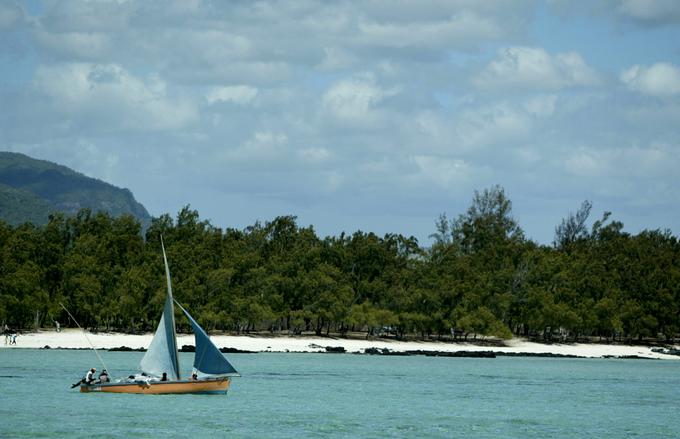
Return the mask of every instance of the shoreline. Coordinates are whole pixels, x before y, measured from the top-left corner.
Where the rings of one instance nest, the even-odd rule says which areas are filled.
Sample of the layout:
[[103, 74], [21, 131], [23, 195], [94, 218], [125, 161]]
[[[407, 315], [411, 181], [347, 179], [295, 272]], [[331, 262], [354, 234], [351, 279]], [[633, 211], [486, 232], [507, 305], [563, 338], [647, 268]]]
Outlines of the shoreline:
[[[501, 345], [465, 342], [435, 341], [402, 341], [383, 339], [372, 340], [310, 336], [215, 335], [210, 337], [217, 346], [231, 351], [297, 353], [342, 352], [351, 353], [389, 355], [483, 356], [485, 352], [508, 356], [577, 357], [586, 358], [631, 358], [680, 360], [680, 356], [651, 351], [654, 347], [641, 345], [621, 345], [590, 343], [559, 344], [561, 343], [545, 344], [532, 342], [519, 338], [508, 340]], [[120, 333], [86, 333], [87, 338], [82, 330], [68, 328], [61, 331], [45, 330], [20, 334], [17, 338], [17, 345], [6, 345], [0, 340], [0, 349], [19, 349], [26, 348], [41, 349], [47, 346], [51, 349], [91, 349], [90, 342], [97, 349], [110, 349], [124, 347], [132, 350], [147, 349], [154, 334], [135, 335]], [[194, 345], [194, 334], [177, 334], [177, 344], [180, 348], [184, 345]]]

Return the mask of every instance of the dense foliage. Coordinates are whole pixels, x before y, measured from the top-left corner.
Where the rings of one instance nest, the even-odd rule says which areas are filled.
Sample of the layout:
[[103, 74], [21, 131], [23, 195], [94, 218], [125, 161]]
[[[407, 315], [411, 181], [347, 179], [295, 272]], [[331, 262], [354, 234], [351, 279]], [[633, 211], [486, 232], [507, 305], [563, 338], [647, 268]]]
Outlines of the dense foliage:
[[19, 225], [25, 222], [30, 222], [37, 225], [45, 225], [51, 212], [62, 212], [68, 215], [75, 215], [81, 208], [88, 208], [94, 211], [102, 210], [115, 217], [128, 213], [142, 222], [144, 227], [148, 226], [151, 218], [144, 206], [137, 202], [129, 190], [119, 188], [99, 180], [91, 178], [60, 165], [51, 162], [34, 159], [20, 153], [0, 152], [0, 219], [12, 225]]
[[[585, 225], [591, 206], [587, 203], [556, 227], [554, 246], [540, 246], [527, 239], [511, 214], [511, 204], [499, 186], [476, 193], [469, 209], [451, 221], [443, 214], [436, 223], [433, 247], [422, 249], [416, 239], [390, 234], [381, 237], [361, 231], [320, 239], [312, 227], [299, 227], [294, 217], [286, 216], [240, 230], [215, 228], [187, 206], [174, 219], [167, 215], [154, 219], [143, 238], [140, 224], [130, 216], [114, 217], [84, 210], [72, 218], [54, 214], [43, 228], [29, 224], [13, 227], [0, 222], [0, 321], [21, 328], [52, 324], [53, 320], [72, 325], [59, 303], [64, 304], [84, 327], [146, 332], [156, 327], [165, 293], [160, 237], [164, 237], [173, 278], [174, 295], [208, 330], [340, 333], [365, 330], [367, 334], [388, 333], [398, 337], [462, 337], [482, 335], [578, 338], [597, 337], [621, 340], [677, 336], [680, 319], [680, 243], [670, 232], [644, 231], [633, 237], [606, 214], [589, 228]], [[179, 326], [188, 324], [178, 317]]]

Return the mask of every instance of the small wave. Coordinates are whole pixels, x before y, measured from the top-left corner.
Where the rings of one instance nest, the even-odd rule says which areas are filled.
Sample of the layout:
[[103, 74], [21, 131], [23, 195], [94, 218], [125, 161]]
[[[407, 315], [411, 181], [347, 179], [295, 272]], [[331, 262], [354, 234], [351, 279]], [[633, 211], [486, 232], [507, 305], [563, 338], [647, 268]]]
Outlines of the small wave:
[[280, 372], [263, 372], [259, 373], [255, 373], [248, 375], [253, 377], [270, 376], [296, 377], [323, 376], [327, 376], [331, 377], [335, 376], [340, 377], [345, 377], [348, 375], [343, 373], [321, 372], [307, 372], [303, 373], [295, 372], [286, 373]]

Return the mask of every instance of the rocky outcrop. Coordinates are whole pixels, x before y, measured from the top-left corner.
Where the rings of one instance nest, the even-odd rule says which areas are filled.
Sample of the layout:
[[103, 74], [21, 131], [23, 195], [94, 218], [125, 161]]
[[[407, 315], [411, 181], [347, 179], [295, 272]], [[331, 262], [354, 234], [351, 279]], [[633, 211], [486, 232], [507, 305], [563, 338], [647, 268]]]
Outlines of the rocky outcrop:
[[444, 351], [430, 351], [418, 350], [396, 351], [392, 351], [387, 348], [368, 348], [364, 350], [364, 354], [373, 355], [398, 356], [416, 356], [418, 355], [434, 357], [455, 357], [478, 358], [495, 358], [496, 354], [491, 351], [456, 351], [452, 352]]
[[117, 347], [109, 348], [108, 351], [111, 352], [144, 352], [147, 350], [144, 348], [132, 348], [125, 346], [119, 346], [121, 347]]

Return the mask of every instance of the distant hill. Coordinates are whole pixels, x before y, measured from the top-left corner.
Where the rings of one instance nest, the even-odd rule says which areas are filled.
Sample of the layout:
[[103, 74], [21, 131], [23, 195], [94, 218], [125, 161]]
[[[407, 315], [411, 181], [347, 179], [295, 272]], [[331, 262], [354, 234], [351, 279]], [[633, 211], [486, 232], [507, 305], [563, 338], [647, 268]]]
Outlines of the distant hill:
[[131, 214], [141, 222], [144, 229], [148, 226], [151, 218], [144, 206], [136, 201], [132, 193], [127, 189], [122, 189], [97, 179], [88, 177], [69, 168], [47, 161], [34, 159], [23, 154], [8, 152], [0, 152], [0, 219], [14, 226], [28, 221], [40, 226], [48, 222], [49, 213], [62, 212], [68, 215], [73, 215], [83, 208], [90, 208], [93, 212], [104, 211], [115, 217], [125, 214]]

